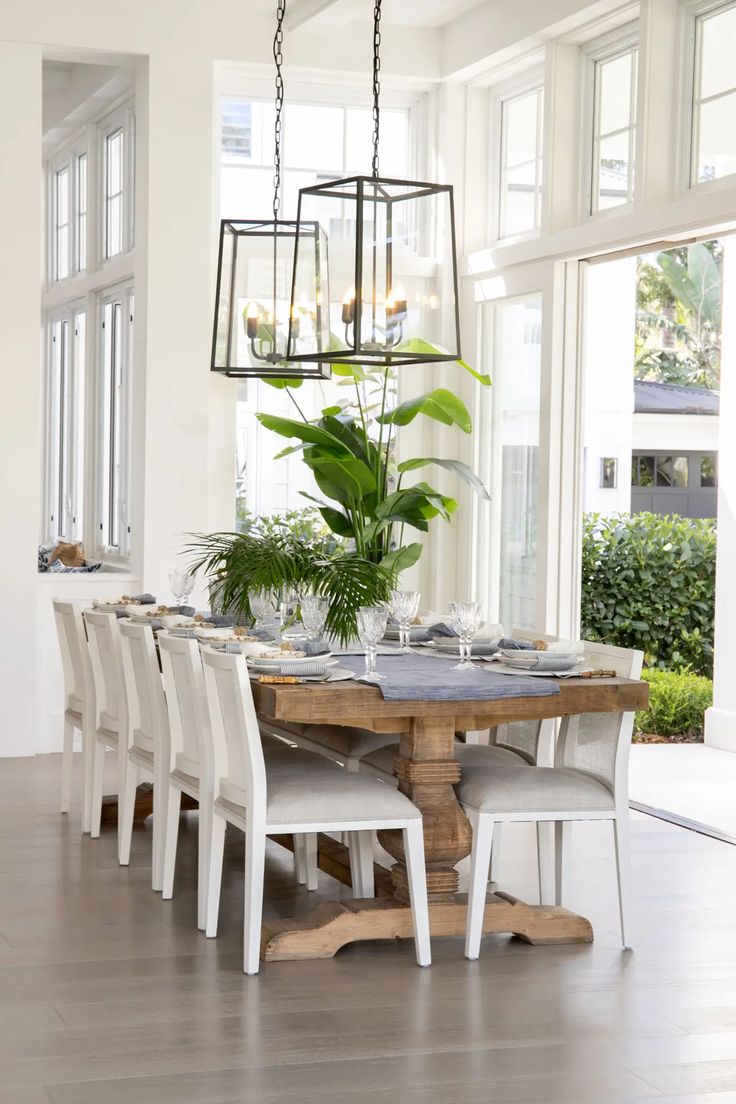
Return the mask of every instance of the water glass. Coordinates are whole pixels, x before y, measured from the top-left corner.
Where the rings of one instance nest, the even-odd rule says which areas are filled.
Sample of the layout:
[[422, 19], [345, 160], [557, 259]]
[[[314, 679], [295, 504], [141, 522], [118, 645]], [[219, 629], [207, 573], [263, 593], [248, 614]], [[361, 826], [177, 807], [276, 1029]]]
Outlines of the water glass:
[[329, 600], [322, 595], [306, 595], [301, 602], [301, 617], [304, 628], [310, 641], [319, 640], [323, 634], [329, 610]]
[[193, 589], [195, 581], [195, 574], [180, 570], [175, 570], [169, 573], [170, 586], [174, 595], [177, 605], [185, 605]]
[[395, 590], [391, 592], [391, 612], [399, 627], [400, 641], [399, 650], [405, 652], [409, 651], [410, 637], [410, 628], [417, 615], [421, 596], [419, 592]]
[[281, 591], [280, 598], [280, 609], [281, 631], [282, 635], [286, 629], [293, 629], [296, 621], [300, 602], [299, 595], [295, 588], [288, 586], [284, 586]]
[[255, 619], [255, 629], [262, 629], [266, 623], [273, 618], [275, 614], [274, 595], [272, 591], [268, 590], [257, 590], [249, 594], [249, 602], [252, 613]]
[[383, 680], [385, 676], [379, 674], [376, 670], [377, 645], [384, 636], [386, 631], [388, 615], [387, 609], [382, 606], [360, 607], [357, 613], [357, 625], [359, 641], [366, 651], [365, 660], [365, 674], [360, 676], [360, 680], [374, 683]]
[[472, 601], [470, 602], [454, 602], [450, 604], [451, 624], [458, 637], [460, 645], [460, 664], [454, 665], [454, 669], [463, 670], [473, 670], [471, 659], [472, 640], [479, 628], [481, 617], [481, 609], [479, 603]]

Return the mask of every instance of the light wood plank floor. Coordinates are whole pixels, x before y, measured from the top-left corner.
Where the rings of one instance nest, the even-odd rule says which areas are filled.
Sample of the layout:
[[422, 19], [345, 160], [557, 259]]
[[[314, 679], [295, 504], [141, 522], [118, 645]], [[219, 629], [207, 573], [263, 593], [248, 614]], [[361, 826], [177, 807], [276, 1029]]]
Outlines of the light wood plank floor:
[[[182, 832], [175, 900], [166, 904], [150, 890], [150, 830], [136, 830], [130, 869], [117, 867], [113, 832], [96, 841], [80, 837], [77, 813], [63, 819], [57, 812], [59, 756], [0, 761], [0, 1103], [5, 1104], [233, 1104], [344, 1104], [477, 1104], [644, 1104], [665, 1100], [686, 1104], [736, 1104], [736, 848], [642, 816], [634, 816], [633, 845], [639, 932], [636, 951], [626, 955], [618, 947], [612, 853], [604, 826], [583, 826], [575, 832], [569, 905], [591, 917], [598, 937], [594, 945], [536, 949], [503, 937], [488, 937], [478, 963], [465, 961], [460, 940], [435, 940], [432, 970], [416, 968], [409, 943], [357, 945], [324, 962], [267, 964], [252, 980], [241, 975], [242, 836], [228, 835], [221, 936], [209, 942], [195, 930], [195, 816], [190, 814]], [[294, 887], [289, 856], [271, 844], [266, 864], [269, 913], [303, 912], [322, 895], [339, 896], [337, 883], [322, 875], [319, 895]], [[533, 863], [529, 833], [507, 831], [501, 881], [520, 896], [533, 894]]]

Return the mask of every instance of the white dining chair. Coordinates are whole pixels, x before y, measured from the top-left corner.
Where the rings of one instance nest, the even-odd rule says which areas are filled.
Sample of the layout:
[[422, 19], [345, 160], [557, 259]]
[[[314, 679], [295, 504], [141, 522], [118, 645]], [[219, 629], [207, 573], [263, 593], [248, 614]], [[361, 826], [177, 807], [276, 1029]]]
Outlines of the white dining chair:
[[82, 739], [82, 756], [81, 829], [85, 833], [90, 831], [90, 800], [91, 796], [92, 732], [95, 718], [94, 687], [88, 646], [80, 604], [55, 597], [52, 602], [62, 662], [64, 685], [64, 718], [61, 795], [61, 813], [70, 812], [75, 731], [79, 731]]
[[[198, 928], [206, 929], [207, 871], [214, 791], [211, 742], [200, 647], [196, 640], [173, 636], [161, 630], [158, 634], [169, 733], [169, 761], [164, 767], [162, 784], [166, 791], [162, 847], [163, 855], [162, 898], [169, 901], [173, 896], [181, 802], [181, 795], [185, 794], [198, 802]], [[315, 765], [324, 766], [324, 761], [277, 738], [261, 732], [261, 740], [266, 760], [270, 764], [290, 755], [287, 762], [305, 772]], [[297, 880], [309, 889], [316, 889], [318, 880], [316, 840], [295, 837], [295, 863]]]
[[[466, 952], [468, 958], [479, 957], [491, 851], [494, 844], [494, 825], [512, 822], [555, 823], [555, 904], [562, 905], [564, 864], [566, 846], [565, 827], [574, 821], [605, 820], [612, 822], [616, 858], [622, 946], [631, 947], [631, 890], [629, 840], [628, 760], [635, 713], [598, 712], [563, 718], [555, 749], [554, 766], [466, 767], [455, 791], [473, 826]], [[600, 669], [614, 670], [618, 676], [635, 679], [641, 674], [643, 652], [584, 642], [586, 661]]]
[[226, 823], [231, 823], [245, 832], [244, 973], [257, 974], [259, 963], [266, 835], [272, 834], [333, 832], [370, 833], [378, 829], [401, 829], [403, 834], [418, 964], [430, 964], [430, 937], [421, 812], [400, 792], [354, 772], [336, 771], [329, 766], [305, 773], [298, 768], [267, 769], [260, 740], [258, 722], [244, 656], [203, 650], [203, 657], [212, 746], [215, 787], [209, 870], [207, 935], [216, 935]]
[[120, 835], [120, 864], [129, 866], [137, 788], [142, 779], [153, 782], [153, 808], [151, 883], [153, 891], [161, 891], [163, 884], [163, 829], [166, 819], [167, 780], [170, 759], [168, 718], [153, 631], [150, 625], [119, 621], [119, 627], [127, 726], [125, 734], [126, 752], [125, 779], [119, 805]]
[[118, 802], [118, 858], [122, 855], [121, 805], [125, 779], [127, 716], [123, 677], [118, 620], [115, 613], [84, 609], [83, 616], [88, 640], [95, 695], [95, 714], [92, 747], [90, 818], [90, 833], [93, 838], [99, 838], [102, 806], [105, 756], [107, 750], [115, 752]]

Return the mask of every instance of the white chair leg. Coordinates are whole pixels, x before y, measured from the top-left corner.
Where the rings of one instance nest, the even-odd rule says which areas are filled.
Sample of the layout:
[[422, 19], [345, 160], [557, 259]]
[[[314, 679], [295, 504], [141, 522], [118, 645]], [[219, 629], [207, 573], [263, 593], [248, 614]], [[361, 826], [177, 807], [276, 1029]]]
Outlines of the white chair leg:
[[151, 882], [153, 891], [161, 891], [163, 886], [164, 842], [167, 820], [167, 809], [169, 789], [168, 780], [168, 771], [163, 769], [160, 752], [155, 755], [153, 778], [153, 802], [152, 849], [152, 871]]
[[361, 832], [351, 831], [348, 836], [351, 878], [354, 898], [359, 899], [371, 898], [375, 896], [373, 864], [374, 860], [373, 849], [373, 833], [368, 831]]
[[465, 952], [467, 958], [475, 960], [479, 957], [486, 899], [487, 881], [494, 831], [494, 822], [492, 817], [476, 812], [472, 819], [473, 831], [470, 878], [468, 897], [468, 910]]
[[551, 822], [536, 822], [538, 878], [539, 905], [551, 904], [555, 898], [556, 890], [554, 859], [555, 850], [553, 828]]
[[558, 820], [555, 824], [554, 835], [555, 841], [554, 845], [555, 857], [555, 904], [561, 907], [563, 899], [565, 862], [570, 839], [570, 825]]
[[[199, 798], [198, 843], [198, 930], [205, 931], [207, 922], [208, 882], [210, 855], [210, 842], [212, 827], [212, 802], [205, 799], [201, 786]], [[177, 815], [176, 831], [178, 839], [179, 820]]]
[[91, 832], [92, 785], [94, 752], [96, 741], [95, 736], [89, 724], [84, 722], [82, 732], [82, 765], [83, 769], [82, 796], [81, 806], [82, 810], [82, 832], [87, 833]]
[[[163, 856], [162, 887], [162, 898], [169, 901], [172, 897], [175, 871], [181, 798], [181, 791], [176, 786], [168, 786], [169, 791], [166, 803], [166, 818], [164, 827], [162, 844]], [[199, 894], [200, 888], [198, 884], [198, 922], [199, 920]]]
[[622, 943], [624, 949], [632, 949], [632, 902], [629, 821], [628, 808], [620, 811], [613, 822], [618, 886], [620, 920]]
[[132, 837], [134, 814], [139, 772], [138, 766], [134, 763], [129, 761], [126, 768], [124, 783], [119, 795], [118, 816], [118, 856], [120, 865], [129, 866]]
[[262, 833], [251, 830], [246, 831], [245, 850], [245, 876], [244, 941], [244, 972], [249, 975], [257, 974], [259, 970], [265, 853], [265, 837]]
[[305, 835], [294, 833], [293, 837], [294, 845], [294, 867], [296, 880], [299, 885], [306, 885], [307, 881], [306, 850]]
[[403, 831], [404, 848], [414, 932], [417, 963], [421, 966], [429, 966], [431, 962], [431, 949], [427, 890], [422, 821], [418, 819], [409, 823]]
[[212, 823], [210, 836], [206, 928], [206, 937], [216, 937], [217, 931], [225, 835], [226, 821], [219, 815], [213, 811]]
[[304, 845], [304, 862], [305, 882], [307, 890], [314, 891], [318, 889], [318, 842], [317, 833], [308, 833], [303, 837]]
[[100, 834], [101, 814], [103, 791], [105, 752], [105, 746], [94, 737], [92, 756], [92, 771], [90, 803], [90, 833], [92, 838], [99, 838]]
[[495, 822], [494, 827], [488, 879], [489, 881], [498, 881], [498, 875], [500, 863], [501, 849], [503, 833], [503, 822]]
[[70, 813], [71, 794], [73, 759], [74, 726], [66, 719], [64, 725], [62, 760], [61, 807], [61, 813]]

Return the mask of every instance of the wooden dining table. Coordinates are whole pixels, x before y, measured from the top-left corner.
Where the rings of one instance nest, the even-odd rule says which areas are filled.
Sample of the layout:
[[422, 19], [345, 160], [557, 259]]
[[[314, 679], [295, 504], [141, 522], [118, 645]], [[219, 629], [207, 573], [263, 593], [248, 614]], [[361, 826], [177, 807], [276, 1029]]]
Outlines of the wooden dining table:
[[[620, 677], [556, 679], [560, 694], [478, 701], [436, 700], [385, 701], [379, 688], [357, 681], [298, 685], [252, 683], [256, 709], [262, 721], [298, 735], [302, 726], [321, 724], [355, 726], [380, 733], [400, 733], [400, 750], [393, 767], [400, 788], [422, 812], [431, 933], [436, 936], [464, 935], [467, 906], [459, 891], [458, 865], [471, 851], [471, 827], [453, 789], [461, 777], [461, 766], [455, 754], [455, 732], [481, 730], [511, 722], [604, 712], [627, 712], [647, 707], [648, 684]], [[345, 944], [357, 941], [412, 937], [413, 932], [401, 831], [379, 831], [379, 844], [395, 860], [390, 869], [375, 863], [376, 898], [323, 901], [305, 917], [265, 920], [262, 930], [262, 956], [266, 961], [332, 957]], [[511, 933], [533, 944], [591, 942], [594, 934], [589, 920], [562, 907], [528, 904], [497, 888], [485, 906], [484, 933]], [[351, 884], [348, 849], [331, 837], [320, 835], [318, 843], [319, 868], [345, 884]], [[284, 846], [294, 849], [292, 837], [273, 837]]]

